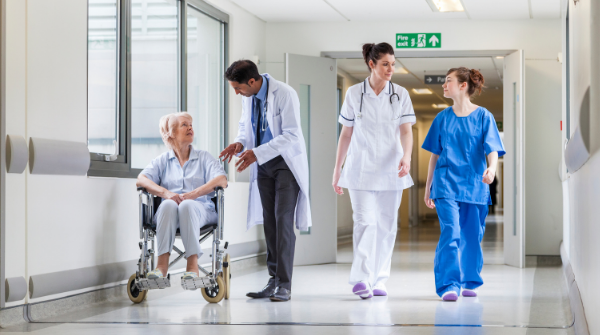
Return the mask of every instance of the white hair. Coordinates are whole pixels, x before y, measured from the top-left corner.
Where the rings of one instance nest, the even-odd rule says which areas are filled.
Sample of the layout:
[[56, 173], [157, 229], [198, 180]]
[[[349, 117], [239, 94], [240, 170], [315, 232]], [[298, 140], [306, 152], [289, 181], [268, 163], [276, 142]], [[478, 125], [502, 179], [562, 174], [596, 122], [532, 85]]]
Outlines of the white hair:
[[174, 134], [175, 129], [179, 124], [179, 117], [183, 117], [188, 118], [192, 123], [193, 119], [192, 116], [186, 112], [178, 112], [165, 115], [160, 119], [159, 124], [159, 128], [162, 139], [167, 148], [172, 149], [174, 148], [175, 141]]

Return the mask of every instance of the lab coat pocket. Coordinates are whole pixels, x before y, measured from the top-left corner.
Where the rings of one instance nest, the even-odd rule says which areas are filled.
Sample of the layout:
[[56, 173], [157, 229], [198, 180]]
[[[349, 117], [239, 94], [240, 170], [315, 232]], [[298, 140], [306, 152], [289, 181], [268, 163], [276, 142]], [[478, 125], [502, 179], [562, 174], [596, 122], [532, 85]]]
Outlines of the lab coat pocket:
[[292, 145], [287, 151], [287, 156], [291, 158], [300, 155], [302, 152], [302, 148], [299, 146], [301, 145], [295, 144], [297, 145]]

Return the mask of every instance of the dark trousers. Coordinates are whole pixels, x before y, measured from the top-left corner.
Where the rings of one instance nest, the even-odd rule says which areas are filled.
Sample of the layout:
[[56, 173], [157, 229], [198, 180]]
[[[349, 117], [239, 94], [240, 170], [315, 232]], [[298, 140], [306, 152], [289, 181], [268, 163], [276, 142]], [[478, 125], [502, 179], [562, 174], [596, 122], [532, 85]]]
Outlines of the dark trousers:
[[257, 181], [263, 209], [264, 231], [267, 247], [267, 263], [269, 274], [273, 280], [278, 280], [278, 286], [291, 290], [291, 281], [296, 238], [294, 232], [294, 215], [300, 188], [293, 174], [284, 160], [281, 156], [277, 157], [259, 166], [258, 170]]

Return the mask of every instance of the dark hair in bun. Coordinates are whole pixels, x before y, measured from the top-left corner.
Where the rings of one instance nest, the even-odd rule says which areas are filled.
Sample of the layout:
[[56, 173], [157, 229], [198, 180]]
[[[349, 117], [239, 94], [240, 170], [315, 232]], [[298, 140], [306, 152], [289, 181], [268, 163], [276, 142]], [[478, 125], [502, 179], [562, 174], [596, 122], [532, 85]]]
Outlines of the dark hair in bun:
[[363, 44], [363, 57], [370, 71], [372, 70], [369, 65], [369, 61], [373, 61], [373, 64], [376, 64], [378, 59], [380, 59], [382, 55], [386, 54], [395, 55], [393, 47], [389, 44], [384, 42], [377, 44], [369, 43]]
[[448, 71], [447, 75], [454, 73], [459, 83], [468, 83], [468, 88], [467, 93], [471, 96], [475, 94], [480, 95], [484, 86], [485, 81], [483, 75], [478, 70], [474, 69], [469, 69], [465, 67], [460, 67], [458, 68], [453, 68]]

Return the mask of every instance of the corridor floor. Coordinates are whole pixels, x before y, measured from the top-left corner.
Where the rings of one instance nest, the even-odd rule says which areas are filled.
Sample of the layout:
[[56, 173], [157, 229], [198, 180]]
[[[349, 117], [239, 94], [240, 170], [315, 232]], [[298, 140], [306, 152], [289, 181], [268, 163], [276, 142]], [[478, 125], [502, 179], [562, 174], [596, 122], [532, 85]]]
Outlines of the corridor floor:
[[44, 334], [179, 334], [184, 332], [208, 334], [457, 334], [573, 334], [573, 321], [561, 268], [560, 266], [519, 269], [503, 265], [502, 246], [502, 225], [500, 216], [489, 216], [483, 244], [485, 257], [483, 275], [485, 282], [477, 298], [460, 298], [458, 302], [442, 302], [435, 293], [433, 271], [433, 256], [439, 234], [439, 225], [435, 222], [426, 222], [417, 227], [400, 231], [393, 259], [392, 273], [387, 285], [390, 295], [362, 301], [351, 293], [351, 286], [347, 283], [352, 257], [352, 245], [350, 241], [338, 245], [338, 264], [294, 267], [293, 300], [282, 303], [273, 303], [266, 299], [254, 300], [245, 297], [246, 292], [261, 289], [267, 281], [266, 267], [258, 267], [233, 275], [230, 300], [208, 305], [202, 298], [200, 292], [185, 292], [179, 285], [179, 276], [173, 276], [173, 287], [160, 291], [151, 291], [146, 301], [137, 305], [132, 304], [127, 298], [93, 305], [77, 312], [42, 320], [22, 326], [0, 330], [0, 332]]

